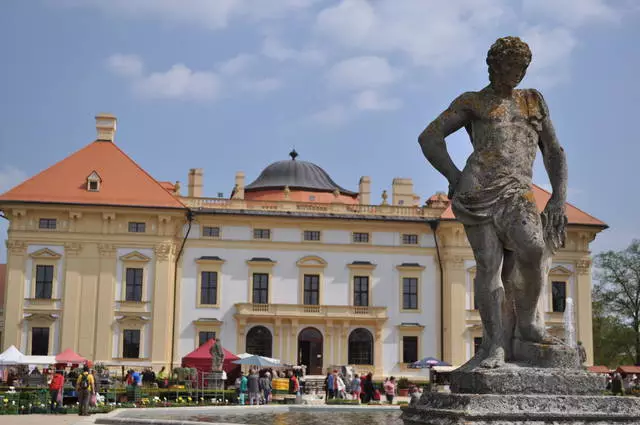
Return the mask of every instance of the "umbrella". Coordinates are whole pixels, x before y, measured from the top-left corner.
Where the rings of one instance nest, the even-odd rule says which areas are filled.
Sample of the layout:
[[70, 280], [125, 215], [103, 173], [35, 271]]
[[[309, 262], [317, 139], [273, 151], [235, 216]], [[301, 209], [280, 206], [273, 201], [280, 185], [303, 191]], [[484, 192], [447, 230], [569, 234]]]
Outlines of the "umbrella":
[[414, 362], [409, 365], [410, 368], [414, 368], [418, 369], [423, 368], [429, 368], [433, 366], [450, 366], [450, 364], [440, 360], [433, 357], [426, 357], [418, 361]]
[[233, 362], [235, 364], [244, 365], [248, 365], [262, 367], [281, 367], [281, 365], [271, 359], [261, 356], [253, 355], [253, 356], [242, 358]]

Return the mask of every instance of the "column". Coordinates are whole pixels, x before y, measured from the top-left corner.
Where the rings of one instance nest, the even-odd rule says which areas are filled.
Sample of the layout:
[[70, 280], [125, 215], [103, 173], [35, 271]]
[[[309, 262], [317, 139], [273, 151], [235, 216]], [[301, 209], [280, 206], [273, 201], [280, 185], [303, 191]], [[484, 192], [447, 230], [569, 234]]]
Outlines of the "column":
[[295, 319], [291, 319], [291, 325], [289, 335], [289, 361], [294, 364], [298, 364], [299, 359], [297, 354], [297, 337], [299, 325], [298, 321]]
[[443, 360], [454, 365], [461, 365], [466, 361], [465, 342], [466, 320], [466, 274], [463, 257], [444, 253], [443, 258], [444, 280], [444, 297], [443, 314], [444, 322], [443, 327], [444, 337]]
[[323, 356], [323, 371], [328, 367], [336, 364], [334, 354], [334, 344], [335, 346], [333, 323], [330, 319], [325, 322], [325, 335], [324, 339]]
[[582, 342], [587, 354], [586, 365], [593, 365], [594, 358], [593, 353], [592, 313], [592, 296], [591, 261], [588, 256], [576, 262], [575, 293], [576, 299], [574, 304], [576, 308], [575, 314], [577, 339]]
[[98, 244], [99, 262], [98, 291], [98, 301], [96, 311], [96, 330], [94, 352], [94, 360], [97, 362], [106, 362], [111, 361], [113, 354], [113, 333], [112, 328], [114, 317], [113, 305], [115, 296], [115, 282], [117, 270], [116, 247], [111, 244]]
[[377, 377], [381, 377], [384, 371], [383, 366], [383, 344], [382, 325], [376, 325], [375, 333], [374, 360], [374, 372]]
[[349, 323], [350, 322], [346, 321], [342, 323], [341, 330], [341, 350], [339, 359], [339, 363], [344, 365], [348, 364], [348, 347], [349, 327]]
[[[84, 246], [79, 243], [65, 243], [65, 259], [74, 269], [78, 274], [80, 306], [74, 305], [69, 314], [75, 314], [78, 321], [77, 328], [76, 345], [75, 349], [77, 353], [89, 359], [95, 359], [95, 354], [94, 349], [95, 345], [96, 323], [96, 317], [95, 313], [99, 302], [98, 293], [99, 265], [99, 259], [97, 253], [97, 247], [93, 245]], [[63, 318], [67, 315], [67, 311], [71, 305], [65, 300]], [[64, 349], [67, 347], [63, 344], [61, 348]]]
[[[173, 317], [173, 279], [174, 263], [173, 261], [175, 248], [173, 244], [166, 243], [158, 245], [154, 248], [155, 254], [155, 278], [153, 283], [152, 314], [151, 330], [152, 334], [150, 355], [153, 366], [160, 367], [169, 363], [171, 355], [171, 341]], [[176, 315], [180, 317], [179, 311], [176, 311]], [[177, 321], [182, 326], [180, 319]], [[176, 353], [179, 355], [187, 353]]]
[[237, 321], [237, 332], [236, 353], [242, 353], [246, 351], [246, 318], [238, 318]]
[[23, 312], [25, 275], [27, 244], [24, 242], [9, 239], [6, 243], [7, 249], [7, 272], [5, 285], [4, 334], [4, 344], [3, 351], [11, 345], [15, 345], [19, 350], [25, 350], [27, 347], [21, 347], [21, 324]]

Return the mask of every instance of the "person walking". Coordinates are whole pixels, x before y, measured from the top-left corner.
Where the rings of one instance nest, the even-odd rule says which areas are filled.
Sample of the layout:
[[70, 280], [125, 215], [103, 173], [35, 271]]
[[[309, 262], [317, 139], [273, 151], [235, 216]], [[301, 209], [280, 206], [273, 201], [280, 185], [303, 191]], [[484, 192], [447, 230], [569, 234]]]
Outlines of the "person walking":
[[252, 370], [248, 378], [248, 383], [249, 403], [250, 405], [259, 404], [259, 378], [257, 370]]
[[396, 377], [392, 376], [384, 383], [384, 389], [386, 396], [387, 401], [389, 404], [393, 404], [393, 402], [395, 394], [396, 385], [395, 384], [395, 378]]
[[259, 381], [261, 391], [262, 389], [264, 400], [264, 404], [268, 404], [269, 403], [272, 390], [272, 385], [270, 376], [270, 372], [267, 371]]
[[351, 383], [351, 391], [354, 399], [359, 401], [358, 402], [360, 403], [361, 386], [361, 381], [358, 374], [354, 374], [354, 377]]
[[370, 371], [365, 378], [364, 387], [364, 403], [368, 403], [374, 399], [374, 388], [372, 378], [372, 374]]
[[52, 413], [56, 413], [61, 406], [62, 402], [62, 394], [64, 383], [64, 378], [61, 371], [56, 371], [49, 385], [50, 395], [51, 400], [50, 405], [50, 409]]
[[84, 366], [83, 371], [77, 379], [76, 384], [76, 388], [78, 395], [79, 407], [79, 416], [89, 416], [89, 404], [90, 400], [95, 388], [95, 384], [93, 376], [89, 372], [88, 366]]
[[248, 380], [246, 376], [241, 371], [240, 384], [240, 389], [239, 404], [244, 406], [245, 402], [245, 398], [247, 393], [248, 387]]

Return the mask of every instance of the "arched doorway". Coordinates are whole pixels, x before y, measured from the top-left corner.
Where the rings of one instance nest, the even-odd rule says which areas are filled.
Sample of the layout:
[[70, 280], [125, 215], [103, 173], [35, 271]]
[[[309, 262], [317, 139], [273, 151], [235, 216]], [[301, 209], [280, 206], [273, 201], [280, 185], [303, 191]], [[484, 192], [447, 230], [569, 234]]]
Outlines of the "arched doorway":
[[272, 357], [272, 334], [265, 326], [254, 326], [247, 332], [246, 339], [246, 353], [257, 355], [268, 357]]
[[350, 333], [348, 340], [348, 364], [363, 365], [373, 365], [373, 336], [370, 331], [364, 328], [357, 328]]
[[299, 335], [298, 340], [298, 358], [299, 364], [308, 366], [306, 373], [309, 375], [323, 375], [323, 338], [321, 332], [315, 328], [310, 327], [302, 330]]

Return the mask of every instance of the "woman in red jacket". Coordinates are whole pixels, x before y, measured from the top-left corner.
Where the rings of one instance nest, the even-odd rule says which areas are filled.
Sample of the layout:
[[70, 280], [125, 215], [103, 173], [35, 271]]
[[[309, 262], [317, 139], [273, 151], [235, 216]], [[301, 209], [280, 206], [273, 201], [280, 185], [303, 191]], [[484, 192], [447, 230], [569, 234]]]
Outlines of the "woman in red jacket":
[[53, 377], [49, 386], [51, 402], [50, 406], [51, 412], [56, 412], [59, 407], [61, 407], [62, 395], [64, 384], [64, 378], [61, 371], [57, 371]]

